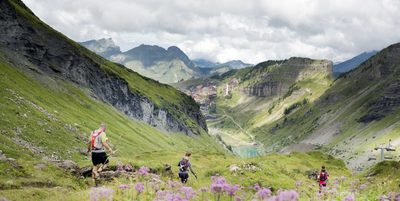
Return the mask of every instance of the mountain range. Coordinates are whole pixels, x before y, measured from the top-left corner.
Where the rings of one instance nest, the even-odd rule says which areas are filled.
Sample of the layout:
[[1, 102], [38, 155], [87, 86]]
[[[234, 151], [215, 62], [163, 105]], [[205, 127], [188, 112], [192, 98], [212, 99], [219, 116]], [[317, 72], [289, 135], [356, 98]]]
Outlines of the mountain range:
[[202, 68], [215, 68], [224, 67], [228, 67], [232, 69], [237, 69], [253, 66], [253, 64], [249, 64], [245, 63], [240, 60], [234, 60], [223, 63], [216, 63], [208, 60], [202, 59], [197, 59], [193, 60], [193, 62], [197, 67]]
[[[225, 72], [232, 69], [236, 69], [250, 66], [250, 64], [246, 64], [238, 60], [231, 61], [221, 64], [203, 60], [190, 60], [189, 58], [182, 50], [175, 46], [168, 47], [167, 49], [154, 45], [147, 45], [143, 44], [125, 52], [121, 52], [119, 47], [115, 45], [115, 44], [111, 38], [107, 39], [92, 40], [80, 43], [82, 45], [109, 60], [115, 62], [122, 64], [144, 76], [154, 79], [163, 83], [175, 83], [184, 80], [212, 75]], [[211, 67], [216, 69], [207, 69]]]

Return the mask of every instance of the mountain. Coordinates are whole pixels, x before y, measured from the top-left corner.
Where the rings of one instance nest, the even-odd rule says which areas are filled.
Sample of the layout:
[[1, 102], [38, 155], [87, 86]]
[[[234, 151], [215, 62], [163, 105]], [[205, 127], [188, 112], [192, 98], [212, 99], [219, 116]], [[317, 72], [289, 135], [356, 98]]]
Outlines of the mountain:
[[[384, 49], [364, 62], [358, 67], [339, 76], [328, 90], [319, 98], [311, 104], [305, 106], [292, 113], [286, 115], [275, 122], [259, 128], [253, 132], [258, 133], [256, 138], [270, 148], [283, 151], [320, 149], [339, 157], [346, 161], [349, 167], [363, 169], [375, 163], [368, 158], [379, 158], [381, 154], [373, 149], [379, 146], [385, 148], [399, 145], [400, 139], [397, 134], [400, 128], [399, 114], [400, 110], [400, 82], [399, 78], [400, 72], [400, 44], [398, 43]], [[400, 153], [396, 151], [387, 151], [384, 156], [388, 158], [394, 158]]]
[[229, 67], [233, 69], [238, 69], [247, 67], [252, 66], [252, 64], [248, 64], [243, 62], [240, 60], [231, 60], [233, 61], [229, 61], [218, 65], [219, 66], [225, 66]]
[[154, 79], [162, 83], [175, 83], [193, 78], [204, 77], [216, 74], [224, 73], [232, 69], [237, 69], [250, 66], [252, 64], [247, 64], [239, 60], [233, 60], [221, 64], [202, 59], [192, 61], [182, 50], [175, 46], [168, 47], [167, 49], [154, 45], [147, 45], [143, 44], [125, 52], [121, 52], [118, 46], [116, 46], [112, 39], [106, 39], [92, 40], [79, 43], [94, 52], [111, 61], [122, 64], [144, 76]]
[[234, 60], [223, 63], [216, 63], [208, 60], [202, 59], [201, 59], [192, 60], [196, 67], [203, 68], [220, 68], [227, 67], [231, 69], [238, 69], [246, 67], [252, 66], [252, 64], [248, 64], [243, 62], [240, 60]]
[[196, 66], [200, 68], [213, 68], [217, 66], [219, 64], [205, 59], [194, 59], [193, 62], [195, 65]]
[[373, 56], [379, 51], [372, 51], [368, 52], [364, 52], [350, 59], [343, 62], [338, 63], [333, 66], [333, 70], [334, 74], [340, 75], [339, 74], [347, 72], [357, 67], [362, 63], [368, 59], [372, 56]]
[[172, 46], [167, 49], [154, 45], [141, 45], [125, 52], [120, 52], [118, 48], [111, 39], [101, 39], [99, 40], [93, 40], [80, 43], [82, 45], [109, 60], [115, 62], [122, 64], [144, 76], [151, 78], [163, 83], [172, 83], [200, 76], [199, 69], [196, 68], [194, 64], [182, 50], [175, 46]]
[[292, 112], [318, 99], [329, 87], [332, 82], [332, 62], [325, 60], [317, 60], [294, 57], [286, 60], [263, 62], [254, 66], [241, 69], [231, 70], [225, 73], [207, 78], [202, 78], [190, 80], [178, 83], [175, 87], [192, 96], [200, 104], [203, 111], [208, 119], [208, 124], [211, 134], [218, 135], [227, 146], [232, 148], [234, 152], [242, 156], [254, 156], [254, 154], [265, 152], [265, 147], [255, 140], [256, 135], [252, 130], [258, 127], [271, 124], [283, 116], [287, 107], [294, 105], [291, 110], [286, 112]]
[[120, 48], [119, 46], [115, 45], [114, 40], [113, 42], [112, 38], [104, 39], [105, 38], [97, 40], [92, 40], [80, 43], [82, 45], [93, 51], [105, 58], [108, 58], [113, 55], [121, 53]]

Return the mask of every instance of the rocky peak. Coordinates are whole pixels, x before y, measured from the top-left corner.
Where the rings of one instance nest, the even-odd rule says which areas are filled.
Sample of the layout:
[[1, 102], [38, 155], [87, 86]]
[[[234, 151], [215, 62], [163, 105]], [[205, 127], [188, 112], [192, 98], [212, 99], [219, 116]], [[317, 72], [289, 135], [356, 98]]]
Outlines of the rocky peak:
[[196, 66], [194, 64], [189, 58], [182, 50], [175, 46], [172, 46], [167, 49], [168, 56], [167, 57], [171, 60], [175, 59], [179, 59], [183, 61], [188, 67], [193, 68]]

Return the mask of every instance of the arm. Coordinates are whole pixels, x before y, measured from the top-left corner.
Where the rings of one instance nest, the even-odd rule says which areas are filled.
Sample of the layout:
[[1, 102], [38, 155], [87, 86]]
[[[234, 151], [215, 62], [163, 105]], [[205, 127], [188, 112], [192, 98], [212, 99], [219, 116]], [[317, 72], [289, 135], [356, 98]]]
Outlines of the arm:
[[111, 153], [109, 154], [113, 154], [113, 150], [112, 149], [107, 142], [108, 141], [103, 141], [102, 143], [105, 148]]
[[113, 154], [113, 150], [111, 148], [108, 143], [109, 139], [107, 137], [105, 132], [103, 132], [100, 137], [101, 137], [101, 141], [103, 146], [111, 153], [109, 154]]
[[189, 169], [191, 172], [195, 177], [197, 180], [197, 176], [193, 170], [191, 166], [189, 166]]

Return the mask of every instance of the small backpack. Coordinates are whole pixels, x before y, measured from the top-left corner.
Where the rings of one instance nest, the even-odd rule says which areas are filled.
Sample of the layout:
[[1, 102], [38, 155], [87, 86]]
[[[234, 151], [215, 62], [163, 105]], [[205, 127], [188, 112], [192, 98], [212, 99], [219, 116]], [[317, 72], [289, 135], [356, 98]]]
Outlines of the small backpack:
[[91, 135], [91, 143], [92, 149], [101, 149], [103, 146], [103, 144], [102, 144], [100, 136], [103, 132], [101, 131], [99, 132], [93, 131]]
[[321, 181], [326, 181], [327, 179], [327, 173], [325, 172], [321, 172], [319, 179]]
[[180, 161], [178, 165], [179, 167], [179, 171], [182, 172], [186, 172], [188, 167], [187, 165], [188, 164], [183, 161], [183, 160], [181, 161]]

